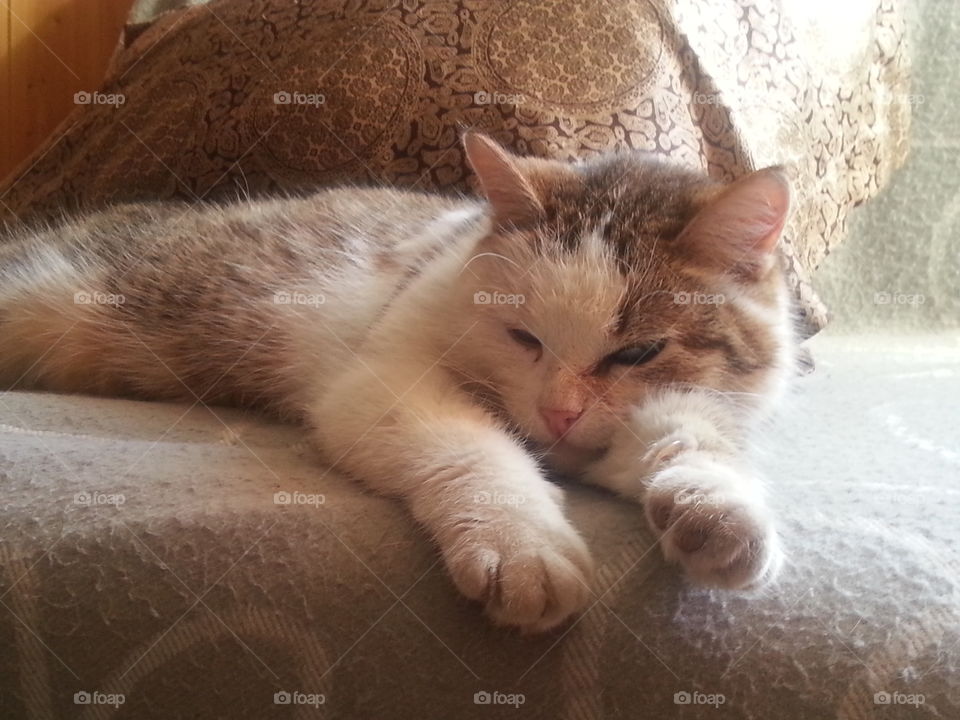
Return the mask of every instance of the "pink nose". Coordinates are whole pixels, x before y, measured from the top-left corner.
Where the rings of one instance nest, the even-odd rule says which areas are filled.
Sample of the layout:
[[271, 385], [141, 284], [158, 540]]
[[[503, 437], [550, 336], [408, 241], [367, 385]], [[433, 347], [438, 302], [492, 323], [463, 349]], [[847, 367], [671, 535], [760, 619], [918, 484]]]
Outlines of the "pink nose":
[[566, 434], [582, 414], [582, 411], [575, 411], [540, 408], [540, 412], [548, 427], [553, 434], [558, 438]]

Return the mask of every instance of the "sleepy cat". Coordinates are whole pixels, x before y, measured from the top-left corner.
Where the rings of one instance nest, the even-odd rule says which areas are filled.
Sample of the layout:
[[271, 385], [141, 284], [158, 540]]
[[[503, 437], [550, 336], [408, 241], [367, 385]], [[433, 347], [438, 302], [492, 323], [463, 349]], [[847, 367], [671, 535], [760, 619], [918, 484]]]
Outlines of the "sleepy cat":
[[331, 464], [380, 492], [399, 497], [439, 547], [453, 581], [464, 595], [481, 602], [494, 622], [536, 631], [554, 627], [590, 603], [592, 562], [585, 544], [564, 516], [561, 491], [544, 477], [548, 466], [641, 502], [666, 555], [700, 583], [733, 588], [756, 585], [775, 574], [781, 555], [760, 482], [744, 458], [750, 427], [775, 403], [792, 371], [793, 351], [788, 296], [775, 247], [789, 209], [789, 191], [781, 170], [764, 169], [728, 184], [636, 154], [608, 155], [573, 164], [513, 156], [482, 134], [467, 133], [463, 144], [486, 201], [383, 189], [334, 188], [303, 197], [210, 206], [143, 204], [121, 206], [38, 231], [22, 230], [0, 242], [0, 383], [17, 387], [251, 406], [305, 423]]

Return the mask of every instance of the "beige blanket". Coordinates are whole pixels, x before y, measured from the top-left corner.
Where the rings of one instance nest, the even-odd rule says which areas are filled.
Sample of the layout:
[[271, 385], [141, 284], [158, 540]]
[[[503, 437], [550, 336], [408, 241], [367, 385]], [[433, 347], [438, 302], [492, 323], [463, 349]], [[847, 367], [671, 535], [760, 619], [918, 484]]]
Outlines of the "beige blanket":
[[960, 337], [933, 338], [921, 355], [896, 337], [876, 337], [857, 344], [818, 337], [821, 369], [800, 381], [791, 417], [770, 430], [760, 460], [769, 476], [789, 561], [779, 584], [752, 595], [694, 589], [662, 562], [637, 507], [588, 489], [570, 489], [569, 513], [588, 541], [600, 568], [593, 606], [573, 625], [546, 636], [525, 637], [489, 626], [474, 606], [458, 596], [432, 549], [400, 506], [326, 471], [297, 428], [273, 425], [235, 411], [31, 393], [0, 394], [0, 716], [5, 720], [66, 718], [328, 718], [364, 720], [531, 718], [585, 720], [693, 718], [767, 720], [960, 718], [960, 522], [960, 455], [956, 444], [955, 409], [942, 401], [960, 394]]

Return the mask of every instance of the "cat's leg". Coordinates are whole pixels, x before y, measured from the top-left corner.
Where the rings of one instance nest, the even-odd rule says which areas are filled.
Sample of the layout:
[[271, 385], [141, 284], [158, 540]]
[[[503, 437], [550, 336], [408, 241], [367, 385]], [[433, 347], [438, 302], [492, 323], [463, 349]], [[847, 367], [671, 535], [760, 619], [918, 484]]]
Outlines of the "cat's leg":
[[531, 455], [466, 395], [440, 367], [424, 371], [416, 363], [404, 369], [393, 360], [390, 364], [371, 362], [351, 370], [335, 382], [311, 414], [322, 447], [336, 467], [382, 492], [400, 497], [438, 545], [452, 579], [465, 596], [483, 603], [493, 621], [534, 631], [550, 629], [584, 607], [590, 595], [592, 562], [585, 544], [563, 515], [561, 490], [549, 483]]
[[704, 584], [730, 588], [752, 587], [774, 577], [782, 561], [782, 554], [760, 479], [744, 460], [736, 417], [727, 404], [703, 392], [667, 392], [635, 409], [617, 432], [607, 454], [584, 470], [584, 479], [613, 490], [644, 505], [647, 520], [659, 538], [666, 559], [681, 564], [691, 579]]

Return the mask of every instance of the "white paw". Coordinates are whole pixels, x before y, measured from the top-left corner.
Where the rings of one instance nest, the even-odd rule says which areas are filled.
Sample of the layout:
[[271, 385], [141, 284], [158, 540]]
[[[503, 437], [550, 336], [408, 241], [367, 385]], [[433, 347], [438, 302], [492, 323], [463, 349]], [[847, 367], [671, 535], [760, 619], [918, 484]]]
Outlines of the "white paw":
[[558, 625], [585, 607], [591, 595], [593, 564], [585, 543], [558, 511], [548, 519], [524, 510], [505, 509], [500, 513], [480, 519], [463, 519], [442, 553], [456, 586], [467, 597], [484, 603], [486, 613], [498, 625], [515, 626], [529, 632], [545, 631]]
[[687, 453], [678, 458], [654, 477], [646, 493], [644, 502], [647, 519], [658, 534], [664, 555], [669, 560], [681, 564], [690, 578], [702, 584], [726, 588], [747, 588], [759, 586], [773, 579], [779, 570], [783, 559], [777, 536], [756, 484], [738, 476], [735, 470], [694, 453]]

